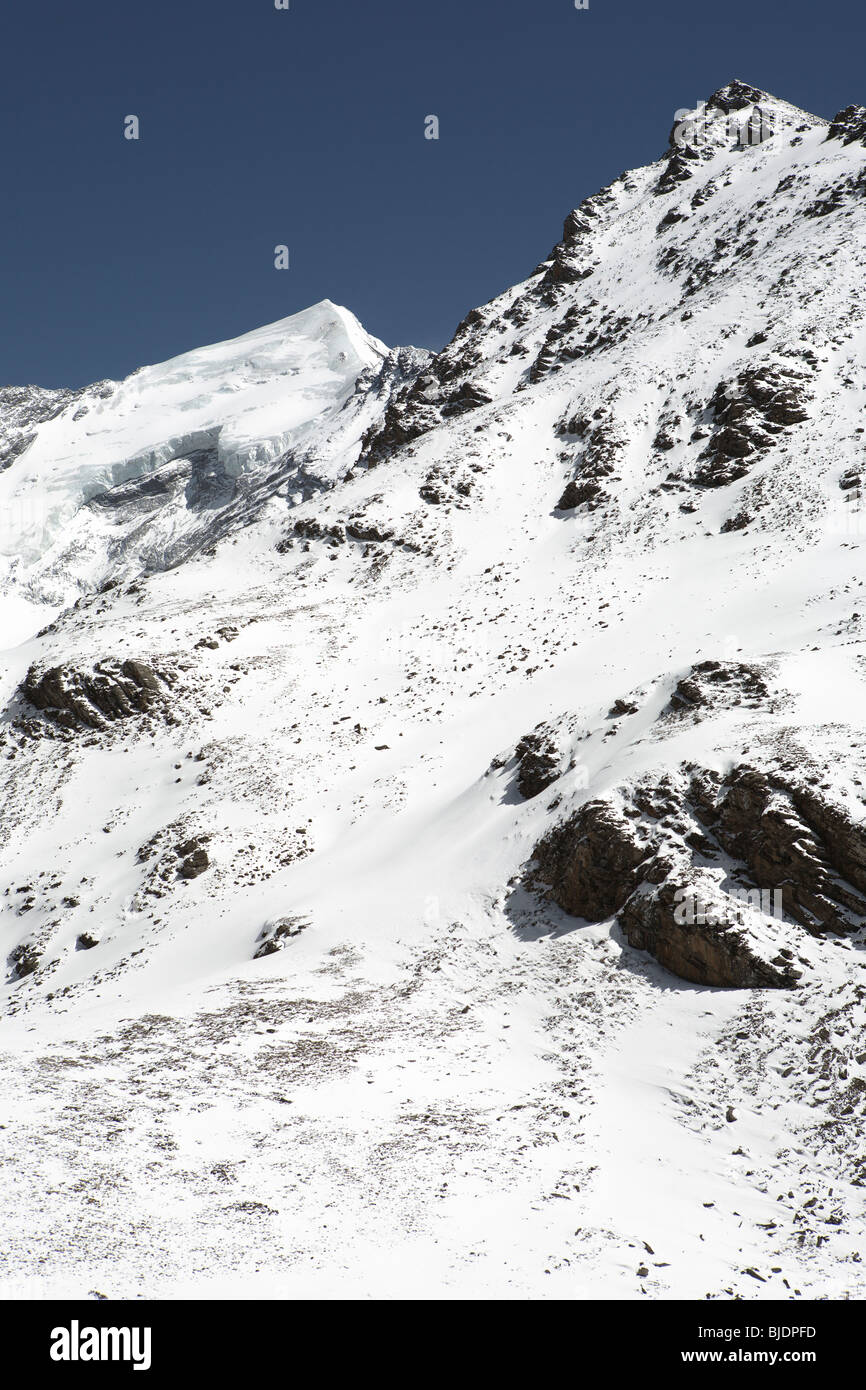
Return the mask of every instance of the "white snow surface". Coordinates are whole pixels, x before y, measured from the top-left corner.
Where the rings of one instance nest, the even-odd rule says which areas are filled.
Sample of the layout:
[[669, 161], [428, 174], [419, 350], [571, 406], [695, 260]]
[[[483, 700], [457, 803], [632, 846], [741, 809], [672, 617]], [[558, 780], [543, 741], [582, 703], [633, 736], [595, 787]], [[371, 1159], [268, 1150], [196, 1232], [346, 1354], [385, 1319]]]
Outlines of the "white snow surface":
[[141, 368], [103, 397], [76, 399], [58, 416], [38, 426], [32, 443], [14, 465], [0, 474], [0, 511], [6, 524], [0, 529], [0, 554], [24, 567], [48, 551], [87, 501], [123, 483], [153, 472], [163, 465], [197, 450], [213, 448], [230, 478], [270, 463], [288, 449], [302, 447], [313, 426], [319, 435], [347, 400], [361, 372], [379, 364], [388, 353], [383, 343], [367, 334], [352, 313], [326, 300], [309, 309], [229, 341], [190, 351], [159, 365]]
[[[805, 974], [798, 990], [718, 990], [681, 981], [627, 943], [615, 919], [590, 925], [529, 894], [519, 880], [539, 838], [581, 804], [692, 763], [717, 771], [784, 753], [818, 769], [822, 791], [852, 816], [862, 815], [866, 524], [860, 492], [839, 479], [864, 464], [864, 194], [846, 192], [827, 214], [806, 209], [863, 172], [864, 146], [827, 140], [825, 124], [795, 115], [757, 148], [717, 148], [672, 192], [654, 193], [664, 162], [622, 176], [588, 217], [588, 274], [539, 296], [542, 271], [478, 312], [464, 370], [490, 401], [437, 422], [371, 469], [358, 464], [362, 432], [382, 419], [391, 391], [371, 384], [387, 350], [332, 304], [134, 375], [78, 422], [60, 414], [0, 477], [6, 504], [36, 485], [50, 497], [49, 552], [20, 535], [5, 583], [1, 694], [0, 927], [9, 961], [0, 1034], [0, 1293], [8, 1297], [729, 1298], [863, 1297], [864, 932], [817, 939], [790, 922], [764, 925], [797, 950]], [[69, 558], [88, 497], [214, 441], [229, 471], [257, 470], [297, 443], [333, 437], [364, 370], [368, 395], [331, 450], [327, 487], [301, 498], [286, 488], [178, 564], [130, 568], [103, 593]], [[107, 657], [171, 666], [173, 716], [34, 738], [20, 687], [30, 666], [86, 668]], [[758, 363], [802, 370], [808, 418], [780, 428], [733, 483], [703, 488], [693, 478], [713, 426], [712, 393]], [[677, 681], [703, 658], [755, 662], [771, 676], [775, 698], [760, 711], [735, 702], [679, 723], [664, 714]], [[575, 415], [605, 426], [609, 465], [600, 506], [562, 511], [556, 504], [587, 442], [559, 426]], [[515, 790], [514, 744], [543, 720], [559, 731], [565, 771], [551, 789], [526, 802]], [[210, 868], [190, 881], [177, 877], [175, 846], [205, 836]], [[277, 953], [253, 959], [263, 935], [284, 919], [300, 928]], [[581, 349], [530, 380], [529, 368], [548, 341]], [[40, 967], [21, 978], [11, 953], [32, 947]], [[621, 696], [638, 711], [611, 720]]]

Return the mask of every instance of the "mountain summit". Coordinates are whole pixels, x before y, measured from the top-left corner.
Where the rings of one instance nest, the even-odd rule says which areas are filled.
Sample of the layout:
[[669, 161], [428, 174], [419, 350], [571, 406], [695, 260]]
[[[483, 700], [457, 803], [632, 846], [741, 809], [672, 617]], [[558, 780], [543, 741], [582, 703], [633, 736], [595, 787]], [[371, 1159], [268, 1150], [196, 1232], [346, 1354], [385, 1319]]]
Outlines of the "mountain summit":
[[736, 80], [678, 117], [662, 158], [621, 175], [568, 214], [559, 240], [524, 280], [466, 315], [441, 353], [386, 348], [329, 301], [267, 328], [78, 393], [7, 387], [0, 394], [0, 503], [3, 509], [0, 925], [6, 954], [0, 1086], [16, 1126], [5, 1135], [6, 1276], [69, 1297], [111, 1280], [110, 1295], [289, 1293], [565, 1297], [862, 1297], [866, 979], [866, 769], [864, 765], [866, 108], [848, 105], [829, 123]]

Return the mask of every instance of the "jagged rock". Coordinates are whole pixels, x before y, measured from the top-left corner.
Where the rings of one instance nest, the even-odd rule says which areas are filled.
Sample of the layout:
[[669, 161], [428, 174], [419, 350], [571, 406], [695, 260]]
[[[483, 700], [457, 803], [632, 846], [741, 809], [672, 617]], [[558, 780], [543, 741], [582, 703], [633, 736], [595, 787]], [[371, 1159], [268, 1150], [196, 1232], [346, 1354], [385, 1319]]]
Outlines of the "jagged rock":
[[651, 848], [632, 824], [608, 803], [600, 800], [588, 802], [569, 820], [549, 833], [536, 847], [531, 882], [549, 885], [556, 904], [571, 915], [593, 921], [602, 920], [619, 912], [640, 881], [638, 869], [652, 854]]
[[[668, 881], [656, 888], [642, 887], [629, 898], [619, 915], [620, 924], [630, 946], [646, 951], [679, 978], [693, 983], [730, 988], [792, 988], [799, 977], [790, 966], [777, 967], [752, 950], [746, 924], [741, 928], [733, 922], [729, 903], [714, 885], [705, 887], [701, 900], [706, 920], [697, 922], [681, 921], [683, 904], [694, 890], [694, 879], [686, 885]], [[715, 913], [705, 910], [715, 900], [720, 905]]]
[[654, 448], [664, 452], [672, 449], [676, 446], [677, 438], [670, 425], [664, 425], [659, 428], [653, 441]]
[[440, 480], [431, 475], [419, 489], [419, 496], [426, 502], [432, 505], [439, 505], [447, 500], [447, 495], [443, 489]]
[[307, 540], [326, 540], [341, 544], [345, 541], [346, 535], [343, 526], [338, 523], [326, 525], [313, 518], [302, 518], [294, 522], [294, 534]]
[[596, 922], [616, 914], [629, 945], [648, 952], [683, 980], [721, 987], [793, 987], [797, 977], [790, 967], [777, 968], [752, 948], [747, 929], [735, 925], [728, 896], [720, 892], [715, 879], [706, 879], [700, 901], [719, 905], [705, 916], [709, 920], [688, 920], [682, 910], [684, 898], [701, 882], [699, 876], [686, 874], [687, 857], [680, 863], [669, 853], [659, 852], [659, 844], [606, 802], [589, 802], [577, 815], [546, 837], [536, 849], [528, 885], [542, 887], [567, 913]]
[[347, 523], [345, 530], [348, 537], [356, 541], [365, 542], [383, 543], [393, 539], [395, 533], [388, 528], [384, 529], [374, 524], [359, 520]]
[[15, 978], [20, 980], [35, 972], [41, 963], [42, 956], [32, 945], [22, 944], [13, 949], [10, 957], [14, 970]]
[[653, 191], [657, 196], [663, 196], [673, 191], [681, 184], [691, 179], [694, 175], [693, 161], [698, 157], [696, 153], [686, 148], [675, 150], [667, 160], [665, 167], [656, 184]]
[[588, 198], [568, 214], [564, 222], [562, 238], [538, 268], [537, 272], [540, 276], [537, 291], [545, 302], [552, 303], [556, 301], [560, 287], [578, 283], [592, 274], [598, 263], [590, 251], [595, 223], [611, 196], [609, 187]]
[[262, 958], [278, 952], [310, 926], [309, 918], [285, 916], [265, 924], [259, 935], [260, 943], [254, 952], [254, 959]]
[[708, 99], [706, 104], [708, 108], [717, 109], [726, 114], [744, 109], [750, 105], [759, 104], [766, 99], [767, 94], [751, 85], [743, 82], [738, 79], [734, 80], [719, 89]]
[[727, 778], [709, 824], [723, 848], [746, 863], [758, 887], [781, 888], [785, 912], [809, 930], [827, 929], [841, 934], [852, 930], [851, 916], [866, 916], [866, 901], [839, 878], [844, 873], [862, 892], [866, 892], [866, 828], [853, 822], [840, 808], [834, 808], [803, 789], [796, 789], [782, 779], [745, 766], [735, 769]]
[[165, 674], [159, 674], [149, 665], [137, 659], [128, 659], [121, 663], [111, 660], [96, 662], [91, 672], [78, 670], [67, 664], [42, 670], [33, 665], [29, 668], [21, 689], [22, 696], [31, 705], [64, 727], [103, 730], [112, 722], [149, 711], [168, 697], [170, 685]]
[[719, 487], [744, 476], [752, 462], [771, 447], [777, 434], [784, 428], [808, 419], [806, 386], [808, 374], [789, 366], [770, 363], [743, 370], [733, 383], [720, 383], [710, 402], [714, 415], [714, 431], [703, 455], [704, 462], [695, 474], [695, 481], [704, 486]]
[[589, 504], [591, 510], [603, 495], [603, 490], [599, 483], [592, 480], [579, 481], [574, 479], [567, 484], [556, 505], [558, 510], [572, 510], [581, 505]]
[[660, 221], [656, 228], [656, 233], [660, 234], [669, 227], [687, 219], [687, 213], [678, 211], [677, 209], [670, 209]]
[[755, 518], [748, 512], [744, 511], [740, 511], [732, 517], [726, 519], [721, 528], [721, 534], [727, 534], [746, 529]]
[[543, 731], [533, 731], [522, 738], [516, 746], [515, 751], [518, 763], [518, 786], [521, 794], [525, 799], [530, 799], [538, 795], [558, 779], [560, 772], [560, 755], [556, 744]]
[[185, 854], [179, 867], [179, 873], [182, 878], [189, 880], [193, 879], [205, 872], [210, 865], [209, 857], [205, 849], [201, 847], [193, 849], [190, 853], [188, 845], [178, 850], [178, 854]]
[[708, 708], [721, 703], [739, 702], [744, 697], [758, 702], [769, 698], [770, 691], [764, 676], [758, 667], [746, 663], [734, 662], [722, 662], [708, 659], [694, 665], [688, 675], [679, 680], [672, 694], [669, 709], [674, 712], [688, 711]]
[[[780, 952], [778, 935], [786, 920], [819, 937], [824, 932], [849, 933], [866, 919], [866, 826], [804, 784], [794, 783], [774, 769], [764, 772], [742, 764], [724, 777], [700, 768], [654, 781], [646, 779], [628, 790], [620, 810], [610, 801], [591, 801], [544, 837], [537, 847], [525, 881], [571, 915], [597, 921], [616, 915], [630, 945], [649, 952], [682, 979], [725, 987], [793, 987], [799, 978], [787, 946]], [[733, 863], [724, 882], [712, 865], [727, 855]], [[700, 911], [686, 911], [689, 900], [700, 904]]]
[[446, 396], [441, 407], [442, 417], [448, 418], [465, 413], [491, 403], [493, 397], [475, 382], [465, 382], [456, 390]]
[[472, 329], [465, 323], [443, 352], [429, 360], [428, 367], [394, 395], [386, 409], [382, 421], [370, 427], [363, 437], [360, 464], [373, 467], [447, 420], [490, 403], [492, 396], [476, 381], [458, 379], [462, 374], [470, 372], [481, 357], [465, 339]]
[[866, 107], [853, 103], [837, 113], [830, 124], [827, 135], [827, 140], [839, 139], [846, 146], [859, 140], [866, 144]]

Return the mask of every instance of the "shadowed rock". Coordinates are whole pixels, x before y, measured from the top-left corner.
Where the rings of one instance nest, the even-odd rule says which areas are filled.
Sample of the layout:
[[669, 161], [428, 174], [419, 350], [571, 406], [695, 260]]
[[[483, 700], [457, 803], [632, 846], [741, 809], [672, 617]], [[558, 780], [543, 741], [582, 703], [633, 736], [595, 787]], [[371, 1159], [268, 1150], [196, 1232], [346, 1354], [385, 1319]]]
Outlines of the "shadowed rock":
[[150, 665], [136, 659], [128, 659], [120, 663], [110, 660], [97, 662], [91, 671], [83, 671], [66, 664], [43, 670], [31, 665], [20, 692], [28, 703], [64, 727], [102, 730], [115, 721], [146, 713], [167, 700], [169, 687], [166, 675], [157, 673]]
[[[815, 937], [852, 932], [866, 920], [866, 827], [841, 807], [776, 772], [739, 766], [724, 777], [701, 769], [632, 787], [622, 808], [602, 799], [587, 803], [538, 843], [526, 882], [571, 915], [595, 922], [616, 916], [628, 941], [689, 982], [726, 987], [794, 987], [801, 973], [794, 969], [782, 939], [792, 923]], [[727, 857], [732, 861], [727, 870], [714, 867]]]
[[540, 794], [557, 780], [560, 774], [560, 753], [554, 742], [541, 731], [533, 731], [522, 738], [518, 743], [515, 750], [518, 764], [518, 786], [521, 794], [525, 799], [530, 799]]

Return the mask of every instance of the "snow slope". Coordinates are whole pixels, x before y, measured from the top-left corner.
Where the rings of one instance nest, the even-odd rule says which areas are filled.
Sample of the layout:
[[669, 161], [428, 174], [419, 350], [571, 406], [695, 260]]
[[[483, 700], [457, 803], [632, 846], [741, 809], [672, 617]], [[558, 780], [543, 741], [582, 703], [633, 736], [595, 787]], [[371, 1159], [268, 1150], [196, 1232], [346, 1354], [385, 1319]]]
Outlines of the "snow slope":
[[[736, 81], [712, 96], [654, 165], [624, 175], [568, 217], [563, 239], [525, 282], [469, 315], [442, 354], [390, 353], [332, 305], [133, 377], [97, 408], [99, 452], [91, 455], [62, 411], [0, 475], [5, 497], [25, 496], [28, 478], [52, 494], [50, 535], [16, 541], [1, 601], [18, 620], [1, 657], [0, 925], [8, 954], [0, 1044], [2, 1274], [7, 1295], [730, 1298], [863, 1297], [864, 938], [859, 882], [866, 855], [863, 751], [864, 183], [866, 115], [852, 108], [829, 125]], [[797, 964], [798, 988], [726, 988], [682, 978], [630, 943], [627, 913], [573, 916], [528, 871], [543, 840], [597, 803], [723, 897], [755, 873], [707, 808], [744, 767], [774, 783], [754, 831], [788, 853], [784, 920], [753, 910], [744, 935], [762, 960]], [[115, 491], [207, 449], [262, 490], [195, 512]], [[521, 739], [537, 730], [548, 782], [532, 795]], [[758, 105], [768, 139], [740, 143]], [[817, 845], [822, 887], [805, 903]], [[167, 550], [172, 506], [185, 544]]]

